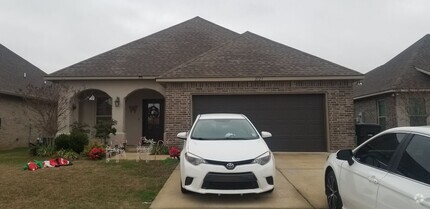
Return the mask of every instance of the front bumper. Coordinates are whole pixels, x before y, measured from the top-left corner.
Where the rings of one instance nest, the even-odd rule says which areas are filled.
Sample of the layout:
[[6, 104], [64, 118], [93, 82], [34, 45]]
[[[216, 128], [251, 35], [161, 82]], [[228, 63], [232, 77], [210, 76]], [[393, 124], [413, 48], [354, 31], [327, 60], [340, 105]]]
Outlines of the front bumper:
[[186, 160], [181, 160], [180, 169], [181, 167], [181, 180], [183, 188], [190, 191], [203, 194], [237, 194], [260, 193], [274, 189], [275, 170], [275, 166], [273, 155], [271, 161], [265, 165], [253, 164], [239, 165], [230, 171], [224, 165], [202, 164], [196, 166], [191, 164]]

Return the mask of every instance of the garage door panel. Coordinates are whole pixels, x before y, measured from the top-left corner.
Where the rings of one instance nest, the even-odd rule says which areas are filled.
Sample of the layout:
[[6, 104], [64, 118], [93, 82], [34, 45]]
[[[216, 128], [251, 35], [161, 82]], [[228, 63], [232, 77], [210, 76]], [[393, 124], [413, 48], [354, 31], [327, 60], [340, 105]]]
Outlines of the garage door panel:
[[309, 94], [301, 95], [284, 95], [278, 94], [276, 95], [215, 95], [193, 96], [193, 117], [195, 118], [198, 114], [207, 113], [241, 113], [247, 116], [254, 124], [259, 132], [264, 131], [268, 131], [272, 133], [273, 137], [266, 140], [272, 151], [326, 151], [325, 120], [324, 95]]

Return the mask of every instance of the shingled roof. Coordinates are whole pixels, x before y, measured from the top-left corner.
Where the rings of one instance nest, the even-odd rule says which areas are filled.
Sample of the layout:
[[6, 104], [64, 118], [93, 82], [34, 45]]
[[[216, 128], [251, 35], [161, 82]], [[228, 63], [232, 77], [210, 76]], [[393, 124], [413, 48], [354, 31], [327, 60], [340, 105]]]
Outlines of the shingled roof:
[[365, 74], [365, 78], [361, 83], [363, 84], [354, 86], [354, 98], [358, 99], [387, 92], [412, 89], [430, 89], [430, 34], [427, 34], [422, 38], [393, 58], [385, 64]]
[[19, 89], [25, 89], [27, 85], [32, 84], [30, 85], [41, 86], [44, 82], [43, 78], [47, 74], [41, 70], [21, 57], [10, 50], [1, 44], [0, 45], [0, 94], [19, 95]]
[[161, 80], [188, 78], [226, 78], [261, 77], [325, 77], [338, 78], [347, 76], [351, 78], [358, 76], [362, 76], [362, 74], [357, 72], [333, 63], [295, 49], [270, 40], [249, 32], [245, 32], [234, 40], [219, 47], [205, 53], [188, 62], [183, 64], [160, 76]]
[[156, 33], [88, 59], [66, 68], [53, 73], [48, 76], [48, 77], [156, 77], [189, 60], [209, 50], [233, 39], [240, 35], [239, 34], [198, 17], [189, 20]]

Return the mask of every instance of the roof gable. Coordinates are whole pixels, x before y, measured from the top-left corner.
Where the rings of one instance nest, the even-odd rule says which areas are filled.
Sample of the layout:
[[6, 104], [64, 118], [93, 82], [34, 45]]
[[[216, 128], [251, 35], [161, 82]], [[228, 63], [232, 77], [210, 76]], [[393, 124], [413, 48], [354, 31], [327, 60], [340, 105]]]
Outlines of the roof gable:
[[360, 98], [393, 90], [418, 89], [430, 89], [430, 76], [420, 71], [429, 72], [430, 74], [430, 35], [426, 35], [383, 65], [378, 67], [373, 70], [366, 73], [365, 78], [361, 83], [361, 85], [354, 86], [354, 98]]
[[21, 57], [10, 50], [1, 44], [0, 45], [0, 93], [6, 94], [17, 95], [19, 94], [19, 90], [26, 88], [27, 85], [31, 84], [36, 86], [40, 86], [44, 84], [43, 77], [47, 74], [41, 70]]
[[88, 59], [49, 75], [49, 77], [128, 77], [132, 76], [141, 77], [156, 77], [177, 66], [213, 48], [231, 40], [239, 35], [234, 32], [198, 17], [189, 20], [143, 38], [124, 45], [104, 53]]
[[361, 76], [362, 74], [325, 60], [259, 36], [250, 32], [245, 32], [235, 39], [217, 48], [211, 50], [179, 66], [160, 76], [161, 79], [194, 78], [229, 78], [252, 77], [310, 77], [339, 76]]

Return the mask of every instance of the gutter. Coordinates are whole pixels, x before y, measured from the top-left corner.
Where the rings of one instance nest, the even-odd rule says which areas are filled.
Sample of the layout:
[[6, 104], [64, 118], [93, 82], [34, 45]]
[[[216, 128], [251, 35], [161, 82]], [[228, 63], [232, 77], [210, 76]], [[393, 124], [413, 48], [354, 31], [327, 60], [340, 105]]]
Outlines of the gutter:
[[360, 80], [364, 79], [364, 76], [324, 76], [302, 77], [270, 77], [259, 76], [255, 77], [249, 77], [227, 78], [157, 78], [156, 81], [159, 82], [218, 82], [239, 81], [292, 81], [315, 80]]

